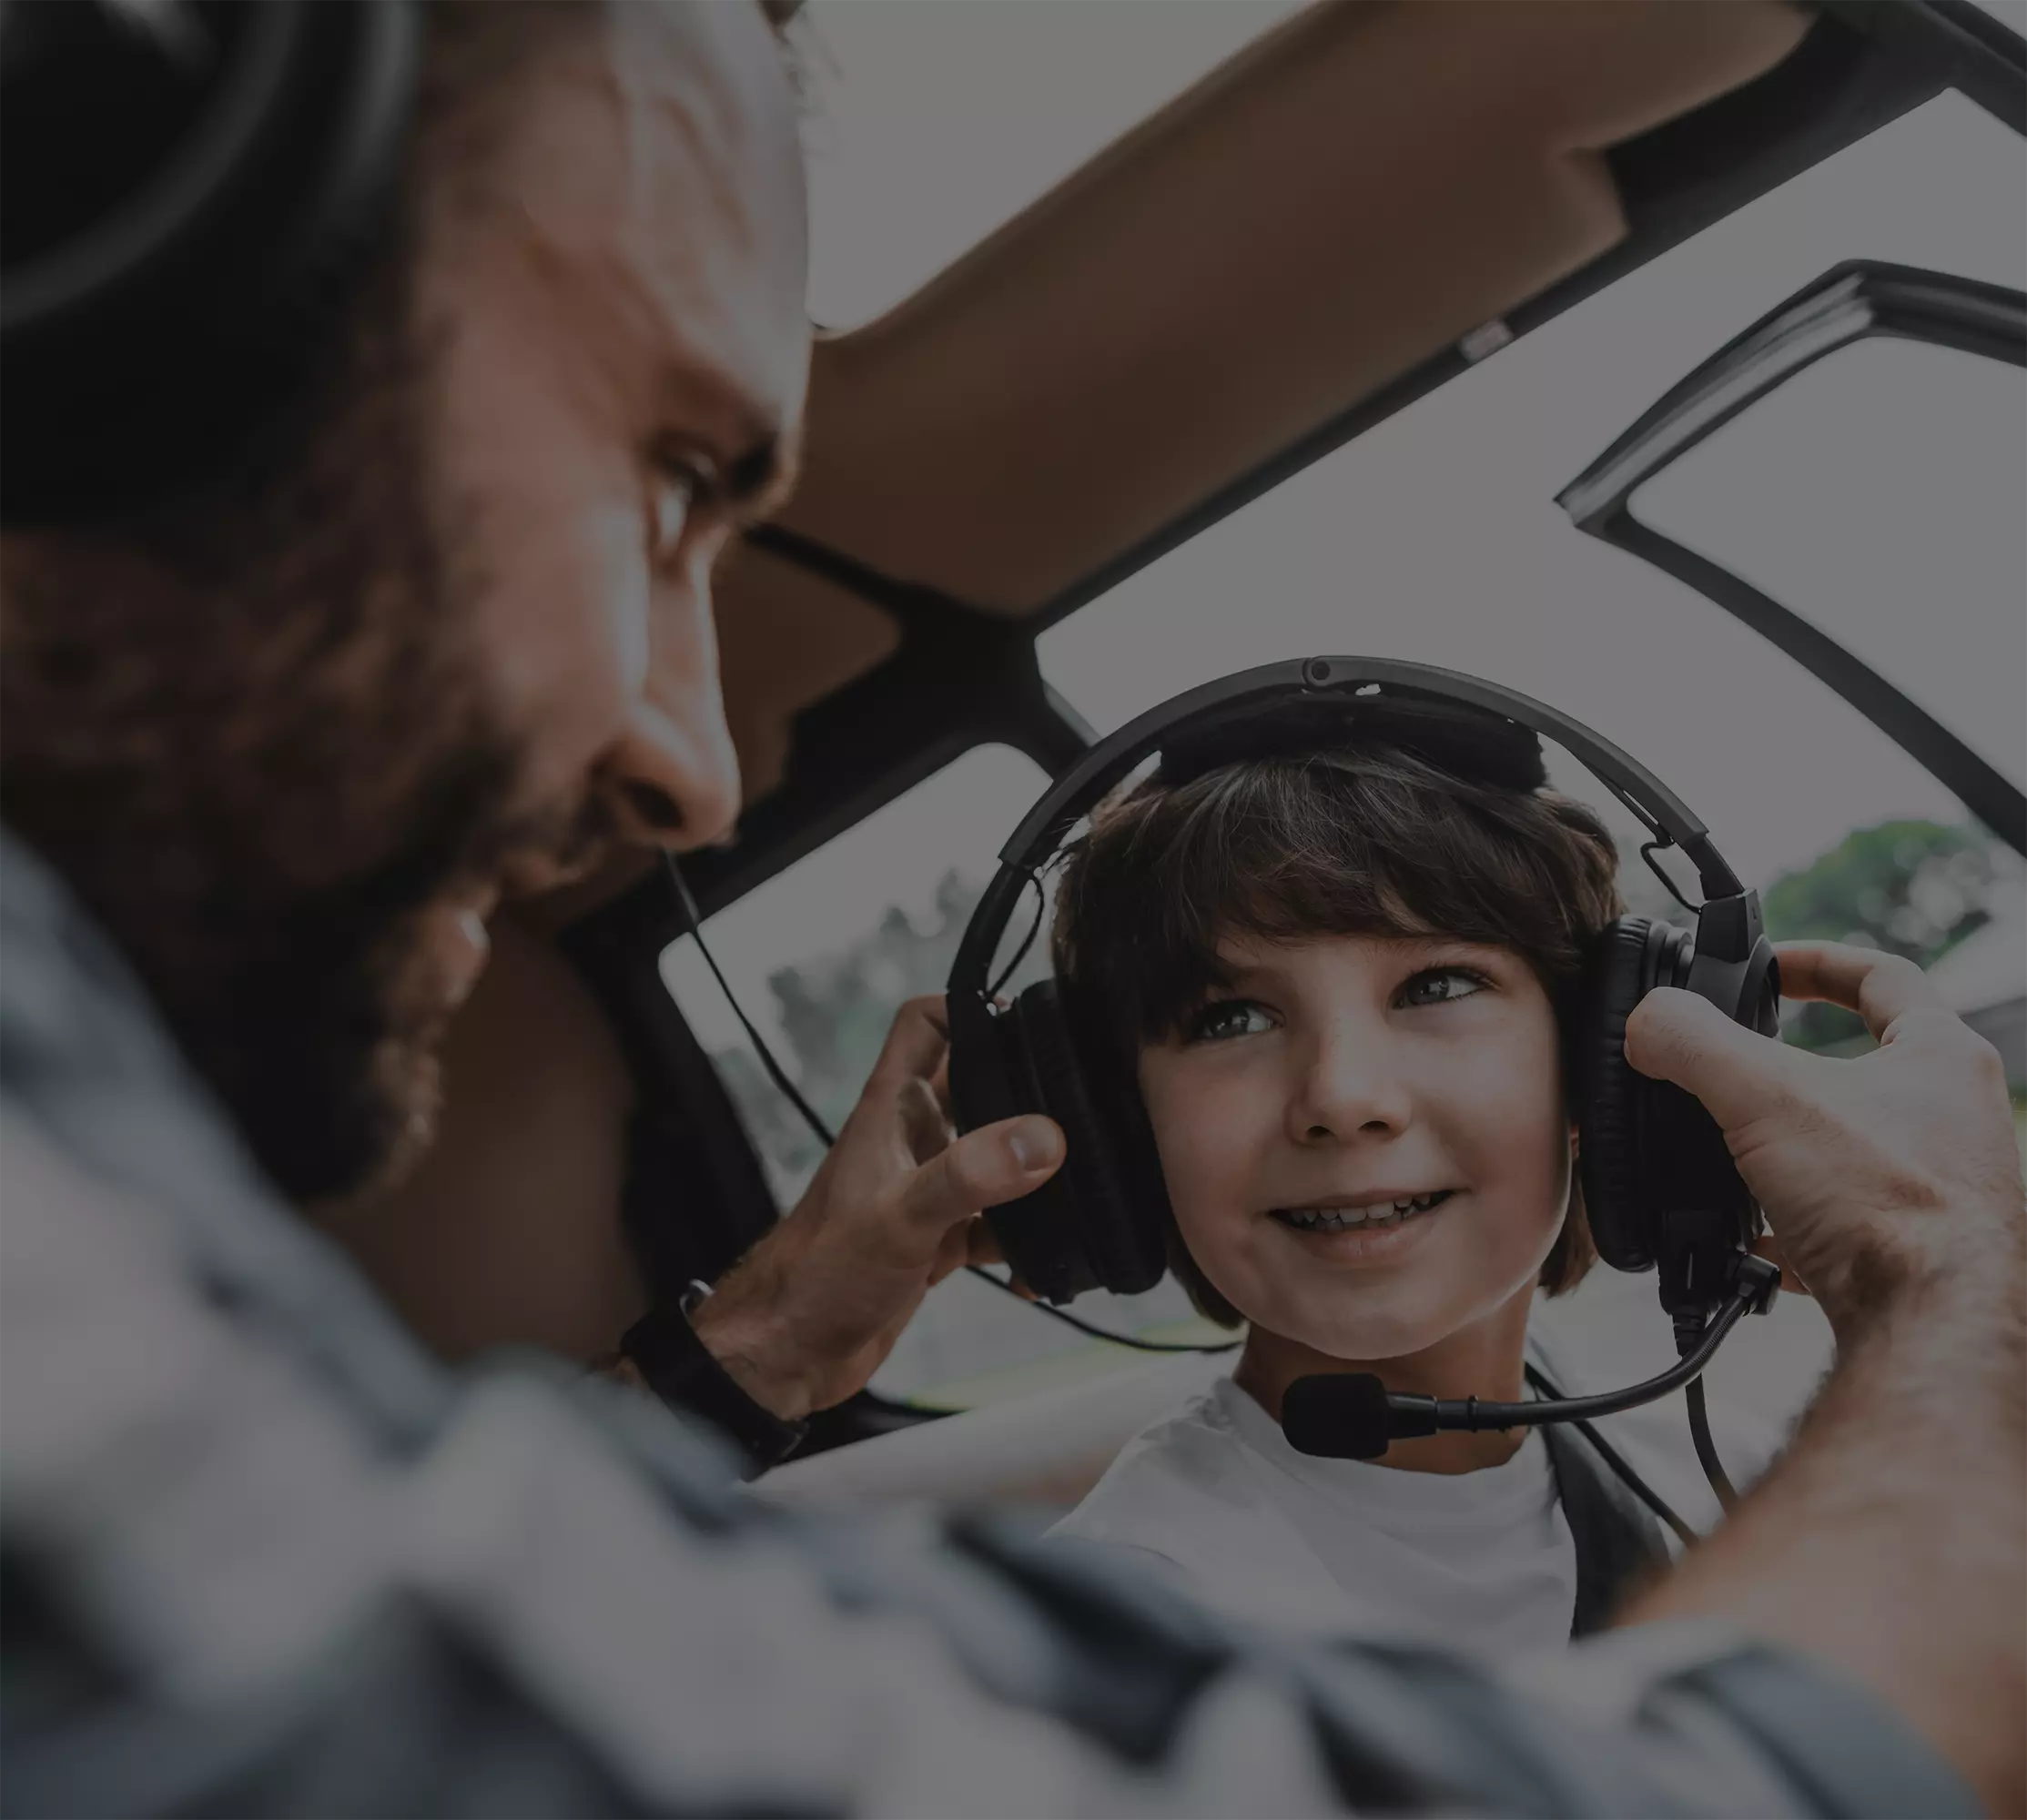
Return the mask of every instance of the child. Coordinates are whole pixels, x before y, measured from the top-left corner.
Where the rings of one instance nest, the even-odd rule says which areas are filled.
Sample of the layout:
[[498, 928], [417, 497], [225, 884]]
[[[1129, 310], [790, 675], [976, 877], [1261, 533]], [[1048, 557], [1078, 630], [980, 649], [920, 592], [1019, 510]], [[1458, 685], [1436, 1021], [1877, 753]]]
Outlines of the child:
[[[1588, 810], [1542, 787], [1538, 746], [1527, 742], [1521, 762], [1463, 771], [1443, 737], [1261, 753], [1192, 768], [1175, 763], [1103, 804], [1066, 862], [1055, 925], [1056, 968], [1116, 1106], [1149, 1118], [1169, 1192], [1171, 1264], [1201, 1313], [1248, 1331], [1231, 1379], [1137, 1437], [1054, 1534], [1159, 1556], [1204, 1600], [1241, 1615], [1318, 1631], [1383, 1630], [1507, 1653], [1561, 1642], [1599, 1622], [1641, 1571], [1667, 1559], [1659, 1525], [1574, 1431], [1455, 1432], [1394, 1444], [1380, 1462], [1317, 1459], [1295, 1452], [1278, 1427], [1282, 1391], [1307, 1372], [1374, 1370], [1393, 1390], [1520, 1400], [1536, 1291], [1568, 1291], [1596, 1261], [1572, 1168], [1577, 1137], [1566, 1099], [1559, 1034], [1588, 939], [1620, 912], [1613, 843]], [[1706, 1523], [1715, 1515], [1676, 1400], [1599, 1424], [1608, 1439], [1672, 1507]], [[1773, 1450], [1728, 1429], [1718, 1436], [1734, 1479], [1753, 1477]]]

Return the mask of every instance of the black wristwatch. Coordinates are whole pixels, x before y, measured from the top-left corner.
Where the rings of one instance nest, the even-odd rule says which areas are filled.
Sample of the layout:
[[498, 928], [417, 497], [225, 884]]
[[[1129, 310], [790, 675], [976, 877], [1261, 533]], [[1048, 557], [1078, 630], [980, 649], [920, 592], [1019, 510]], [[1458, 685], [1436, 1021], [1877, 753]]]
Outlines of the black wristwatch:
[[620, 1353], [633, 1363], [654, 1395], [674, 1409], [700, 1417], [736, 1441], [751, 1462], [748, 1477], [785, 1461], [805, 1437], [807, 1423], [780, 1419], [755, 1400], [723, 1367], [696, 1333], [690, 1319], [694, 1309], [712, 1292], [709, 1284], [693, 1280], [674, 1307], [655, 1308], [631, 1327], [621, 1340]]

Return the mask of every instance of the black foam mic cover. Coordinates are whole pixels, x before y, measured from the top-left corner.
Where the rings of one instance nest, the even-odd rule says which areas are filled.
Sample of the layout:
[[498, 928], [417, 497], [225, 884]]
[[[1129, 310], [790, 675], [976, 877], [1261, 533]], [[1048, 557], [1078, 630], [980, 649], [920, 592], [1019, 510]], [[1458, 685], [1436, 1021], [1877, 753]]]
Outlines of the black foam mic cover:
[[1327, 1373], [1302, 1377], [1291, 1383], [1282, 1399], [1282, 1425], [1288, 1441], [1299, 1452], [1316, 1457], [1366, 1460], [1378, 1458], [1388, 1450], [1390, 1402], [1383, 1380], [1370, 1373]]

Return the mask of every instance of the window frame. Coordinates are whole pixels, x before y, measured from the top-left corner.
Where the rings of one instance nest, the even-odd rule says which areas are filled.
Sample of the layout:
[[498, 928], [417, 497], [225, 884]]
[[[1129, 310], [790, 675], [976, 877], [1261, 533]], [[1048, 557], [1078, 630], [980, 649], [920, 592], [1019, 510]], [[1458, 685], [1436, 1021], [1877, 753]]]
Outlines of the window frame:
[[1665, 571], [1736, 617], [1829, 687], [1958, 796], [1979, 820], [2017, 851], [2027, 855], [2027, 795], [1941, 722], [1831, 635], [1711, 558], [1672, 540], [1635, 515], [1630, 502], [1639, 490], [1730, 422], [1832, 352], [1871, 339], [1901, 339], [2027, 368], [2027, 293], [1940, 272], [1865, 260], [1844, 261], [1786, 299], [1679, 380], [1556, 497], [1576, 528]]

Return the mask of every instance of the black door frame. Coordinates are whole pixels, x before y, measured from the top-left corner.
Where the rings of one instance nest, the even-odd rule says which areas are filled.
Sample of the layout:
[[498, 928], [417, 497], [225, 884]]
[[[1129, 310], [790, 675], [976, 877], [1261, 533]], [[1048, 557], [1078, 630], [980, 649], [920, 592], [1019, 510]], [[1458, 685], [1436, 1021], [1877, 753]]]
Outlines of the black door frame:
[[1785, 300], [1676, 384], [1556, 498], [1578, 529], [1652, 564], [1691, 587], [1800, 663], [1865, 716], [1959, 797], [1980, 821], [2017, 851], [2027, 855], [2027, 795], [1941, 722], [1828, 633], [1714, 560], [1664, 535], [1635, 515], [1630, 502], [1640, 489], [1739, 415], [1833, 352], [1870, 339], [1906, 339], [2027, 368], [2027, 293], [1925, 269], [1859, 260], [1841, 263]]

